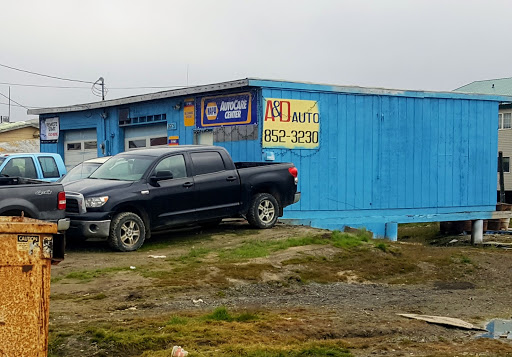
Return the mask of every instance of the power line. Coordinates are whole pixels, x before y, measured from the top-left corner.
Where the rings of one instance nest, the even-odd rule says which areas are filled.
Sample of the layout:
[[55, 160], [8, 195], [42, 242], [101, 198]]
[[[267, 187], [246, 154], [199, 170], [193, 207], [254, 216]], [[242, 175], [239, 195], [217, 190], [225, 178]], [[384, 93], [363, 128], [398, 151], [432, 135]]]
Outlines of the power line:
[[48, 75], [30, 71], [25, 70], [1, 64], [0, 63], [0, 67], [4, 67], [9, 69], [14, 70], [21, 72], [39, 76], [55, 79], [59, 80], [75, 82], [93, 84], [95, 83], [90, 81], [85, 81], [60, 77]]
[[49, 88], [53, 88], [72, 89], [90, 89], [90, 87], [84, 87], [86, 86], [81, 87], [71, 86], [53, 86], [47, 85], [27, 84], [12, 83], [4, 82], [0, 82], [0, 84], [5, 85], [15, 86], [28, 87], [34, 87]]
[[[6, 85], [26, 87], [54, 88], [61, 89], [90, 89], [90, 87], [80, 86], [54, 86], [48, 85], [26, 84], [16, 83], [4, 82], [0, 82], [0, 85]], [[148, 89], [156, 89], [179, 88], [183, 88], [186, 86], [178, 85], [173, 85], [169, 86], [151, 86], [129, 87], [109, 87], [109, 89], [120, 90]]]
[[17, 102], [12, 99], [11, 99], [7, 96], [3, 95], [5, 94], [0, 93], [0, 95], [4, 97], [12, 102], [13, 102], [26, 109], [30, 109], [29, 108]]
[[[10, 104], [10, 106], [18, 107], [27, 109], [27, 107], [19, 105], [14, 104]], [[0, 102], [0, 105], [4, 105], [8, 106], [9, 104], [10, 103], [6, 103]], [[30, 107], [28, 108], [34, 109], [38, 109], [38, 107]], [[12, 102], [12, 99], [11, 100]]]

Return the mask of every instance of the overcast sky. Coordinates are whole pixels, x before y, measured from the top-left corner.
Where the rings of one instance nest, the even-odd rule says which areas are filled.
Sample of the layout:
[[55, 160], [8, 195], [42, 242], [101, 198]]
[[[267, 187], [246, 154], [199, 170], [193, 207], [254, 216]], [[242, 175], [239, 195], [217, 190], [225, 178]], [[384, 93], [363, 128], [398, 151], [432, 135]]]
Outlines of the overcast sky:
[[[1, 9], [0, 65], [57, 77], [93, 82], [102, 76], [109, 90], [106, 99], [110, 99], [165, 90], [148, 88], [122, 89], [128, 87], [165, 87], [198, 85], [251, 77], [344, 85], [406, 89], [449, 91], [476, 80], [512, 77], [511, 48], [508, 37], [511, 31], [512, 0], [312, 0], [308, 1], [292, 0], [181, 0], [91, 0], [83, 1], [61, 0], [3, 0]], [[102, 99], [91, 92], [91, 84], [51, 79], [10, 69], [0, 66], [0, 115], [8, 115], [7, 97], [10, 88], [11, 99], [26, 107], [51, 107], [93, 102]], [[11, 102], [11, 121], [29, 120], [25, 109]], [[77, 88], [30, 87], [34, 85]]]

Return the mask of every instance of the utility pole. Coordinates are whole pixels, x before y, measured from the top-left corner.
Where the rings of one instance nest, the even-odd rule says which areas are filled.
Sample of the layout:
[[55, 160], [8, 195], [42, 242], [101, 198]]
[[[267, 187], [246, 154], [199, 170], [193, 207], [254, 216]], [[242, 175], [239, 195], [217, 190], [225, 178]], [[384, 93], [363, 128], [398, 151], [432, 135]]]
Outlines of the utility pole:
[[105, 97], [104, 90], [104, 78], [102, 77], [100, 77], [99, 80], [101, 83], [100, 83], [102, 90], [101, 88], [102, 92], [102, 100], [103, 102]]

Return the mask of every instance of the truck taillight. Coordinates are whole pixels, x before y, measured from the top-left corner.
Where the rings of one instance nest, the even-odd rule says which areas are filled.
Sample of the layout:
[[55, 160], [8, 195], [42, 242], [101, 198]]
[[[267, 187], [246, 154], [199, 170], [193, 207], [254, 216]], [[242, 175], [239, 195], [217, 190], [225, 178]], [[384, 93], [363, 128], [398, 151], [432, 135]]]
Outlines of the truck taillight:
[[296, 167], [290, 167], [288, 170], [290, 174], [294, 177], [294, 181], [296, 185], [298, 182], [298, 171]]
[[66, 208], [66, 196], [64, 191], [62, 191], [58, 193], [58, 207], [56, 207], [60, 210], [65, 210]]

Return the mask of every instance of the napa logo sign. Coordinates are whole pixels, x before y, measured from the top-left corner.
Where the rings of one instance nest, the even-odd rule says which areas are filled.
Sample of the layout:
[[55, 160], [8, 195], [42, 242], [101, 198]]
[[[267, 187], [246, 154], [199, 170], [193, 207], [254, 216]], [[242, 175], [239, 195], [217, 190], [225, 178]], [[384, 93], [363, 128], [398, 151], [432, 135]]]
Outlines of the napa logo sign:
[[229, 95], [208, 97], [201, 98], [200, 109], [200, 115], [196, 124], [196, 126], [201, 128], [206, 127], [256, 124], [257, 116], [255, 112], [256, 108], [254, 101], [255, 96], [250, 92]]

